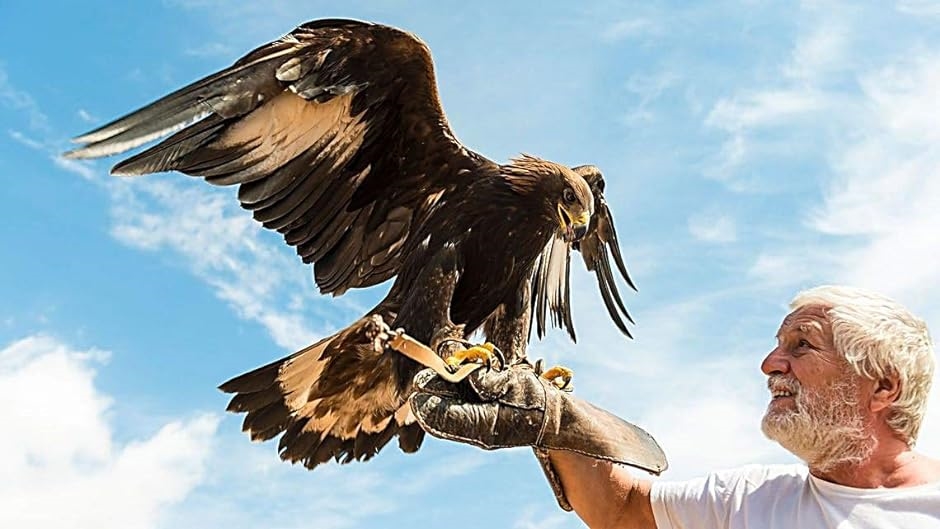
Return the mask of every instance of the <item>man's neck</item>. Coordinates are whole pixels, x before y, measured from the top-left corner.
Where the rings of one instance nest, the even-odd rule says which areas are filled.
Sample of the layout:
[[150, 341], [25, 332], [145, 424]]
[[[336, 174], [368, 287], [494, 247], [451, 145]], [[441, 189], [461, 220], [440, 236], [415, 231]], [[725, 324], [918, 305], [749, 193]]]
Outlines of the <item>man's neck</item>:
[[857, 488], [895, 488], [915, 486], [940, 481], [940, 461], [914, 451], [904, 442], [896, 438], [881, 440], [872, 455], [864, 463], [850, 463], [840, 464], [825, 471], [819, 471], [810, 465], [811, 474], [826, 481]]

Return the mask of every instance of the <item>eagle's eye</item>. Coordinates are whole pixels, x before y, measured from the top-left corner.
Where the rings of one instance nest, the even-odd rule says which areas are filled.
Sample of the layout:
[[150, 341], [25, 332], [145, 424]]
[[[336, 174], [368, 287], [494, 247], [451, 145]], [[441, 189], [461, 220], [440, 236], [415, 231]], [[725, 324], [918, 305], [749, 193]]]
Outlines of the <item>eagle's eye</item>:
[[573, 204], [576, 202], [577, 198], [574, 192], [571, 188], [565, 188], [563, 194], [563, 199], [566, 204]]

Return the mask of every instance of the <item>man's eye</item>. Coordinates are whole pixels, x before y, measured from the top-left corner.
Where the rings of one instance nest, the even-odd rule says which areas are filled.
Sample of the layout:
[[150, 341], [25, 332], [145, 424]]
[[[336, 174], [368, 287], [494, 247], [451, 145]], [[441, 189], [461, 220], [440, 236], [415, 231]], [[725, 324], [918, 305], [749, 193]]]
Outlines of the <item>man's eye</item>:
[[804, 339], [800, 339], [798, 343], [798, 345], [800, 348], [807, 347], [812, 347], [812, 346], [808, 341]]

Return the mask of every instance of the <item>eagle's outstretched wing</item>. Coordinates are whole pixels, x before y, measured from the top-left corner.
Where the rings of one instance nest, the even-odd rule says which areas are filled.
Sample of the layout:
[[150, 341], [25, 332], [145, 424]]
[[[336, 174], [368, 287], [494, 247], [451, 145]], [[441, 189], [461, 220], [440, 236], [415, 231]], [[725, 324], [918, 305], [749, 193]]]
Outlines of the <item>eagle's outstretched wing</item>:
[[171, 137], [115, 166], [112, 173], [130, 175], [174, 170], [201, 177], [216, 185], [239, 185], [238, 200], [264, 227], [280, 232], [306, 263], [314, 263], [316, 281], [322, 293], [342, 294], [346, 289], [374, 285], [398, 274], [410, 235], [428, 212], [469, 173], [492, 162], [464, 148], [452, 135], [438, 98], [430, 52], [425, 44], [410, 34], [394, 28], [350, 20], [321, 20], [302, 25], [277, 41], [259, 47], [228, 68], [193, 83], [141, 109], [75, 139], [84, 146], [65, 154], [76, 159], [115, 155], [172, 133]]
[[[601, 172], [596, 166], [585, 165], [572, 168], [588, 182], [594, 194], [595, 210], [588, 232], [583, 239], [573, 245], [581, 254], [588, 270], [594, 272], [602, 298], [613, 322], [628, 338], [632, 336], [624, 320], [634, 323], [620, 295], [611, 266], [611, 255], [621, 276], [632, 289], [637, 290], [628, 273], [621, 254], [612, 216], [604, 196], [605, 183]], [[546, 245], [533, 272], [531, 301], [534, 314], [532, 320], [538, 337], [542, 338], [547, 331], [546, 314], [550, 312], [553, 325], [566, 329], [571, 339], [577, 341], [570, 308], [570, 263], [572, 246], [559, 238], [554, 238]]]

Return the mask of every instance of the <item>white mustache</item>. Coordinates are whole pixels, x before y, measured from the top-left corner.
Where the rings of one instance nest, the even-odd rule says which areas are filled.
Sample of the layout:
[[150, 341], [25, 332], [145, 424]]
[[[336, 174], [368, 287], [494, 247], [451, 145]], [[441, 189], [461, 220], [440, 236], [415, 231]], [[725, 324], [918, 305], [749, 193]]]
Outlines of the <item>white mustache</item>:
[[775, 374], [768, 377], [767, 384], [769, 391], [786, 391], [794, 395], [798, 394], [801, 388], [799, 381], [792, 377], [780, 374]]

